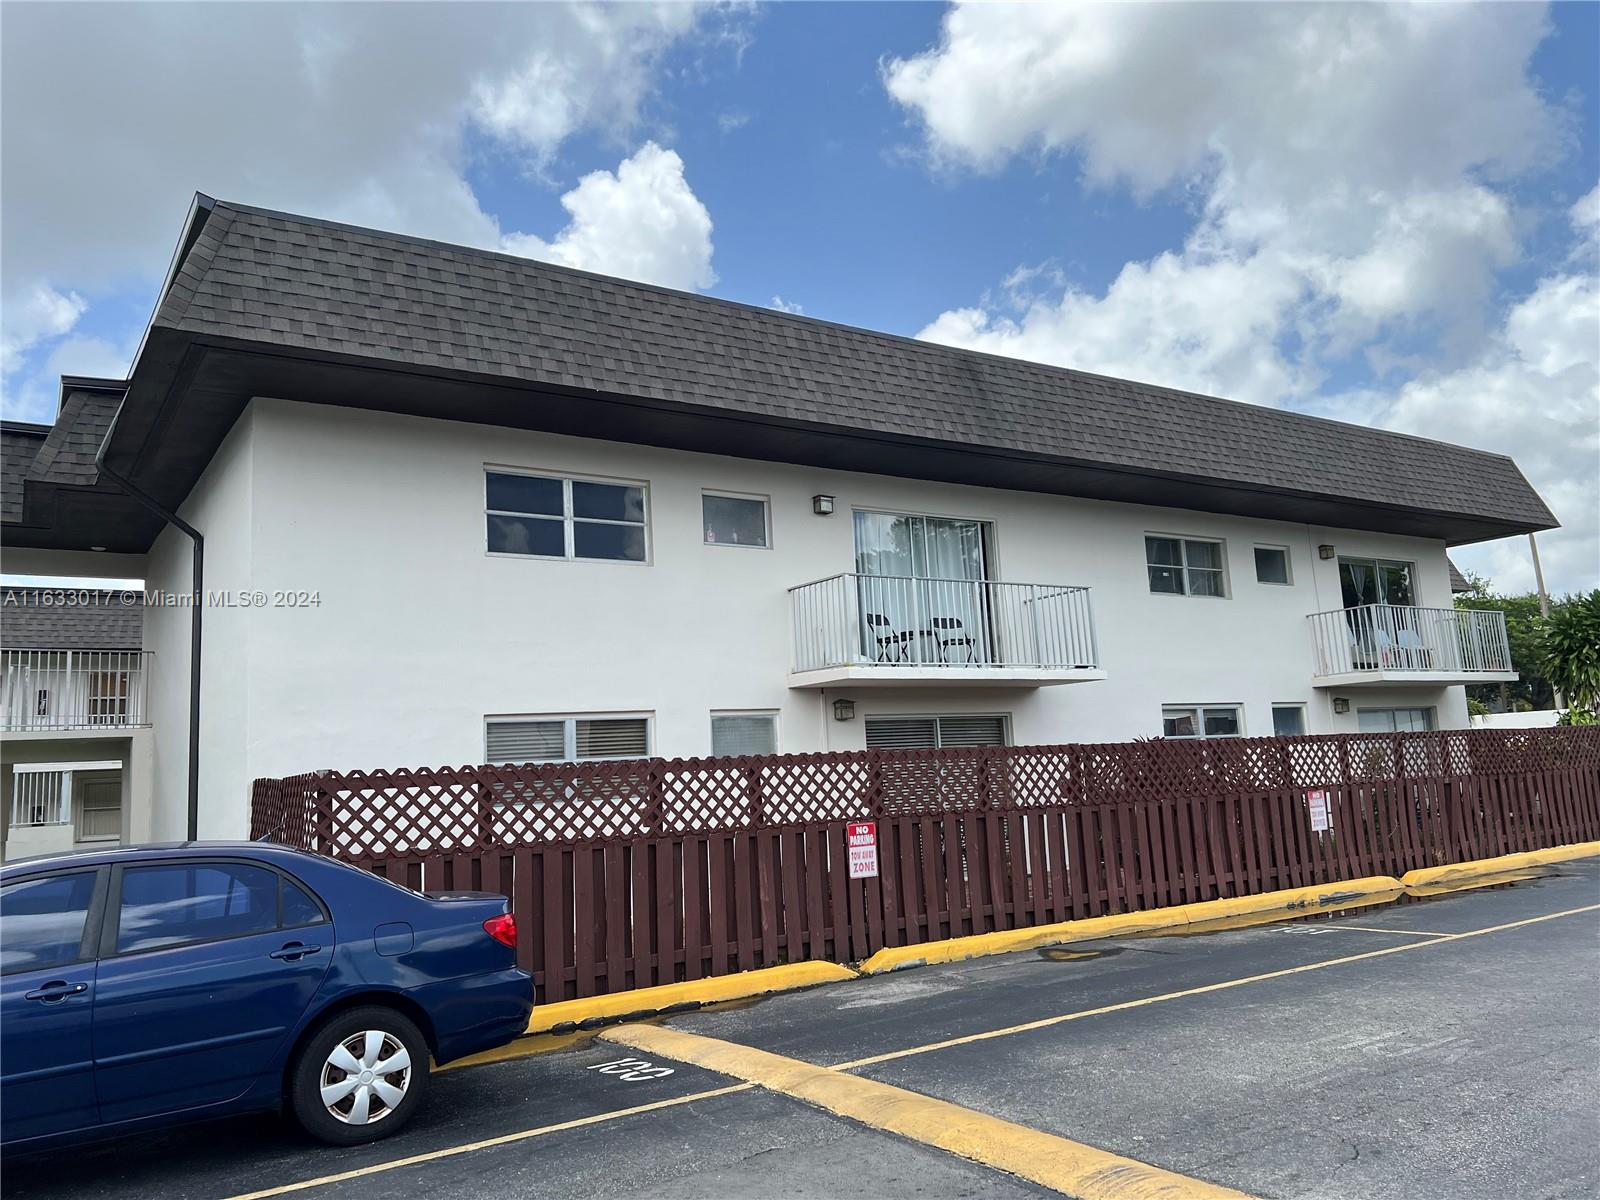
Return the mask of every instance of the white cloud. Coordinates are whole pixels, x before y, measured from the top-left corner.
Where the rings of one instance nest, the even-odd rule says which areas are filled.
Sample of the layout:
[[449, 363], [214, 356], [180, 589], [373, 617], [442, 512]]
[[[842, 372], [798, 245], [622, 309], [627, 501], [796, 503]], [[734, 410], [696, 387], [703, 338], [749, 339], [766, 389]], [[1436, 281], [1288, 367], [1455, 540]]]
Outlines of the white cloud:
[[542, 161], [577, 129], [588, 127], [627, 127], [634, 122], [652, 83], [655, 64], [667, 46], [693, 29], [700, 15], [691, 4], [667, 4], [577, 7], [571, 10], [572, 25], [586, 53], [575, 54], [559, 38], [527, 47], [509, 70], [480, 77], [473, 87], [472, 115], [479, 124], [500, 139], [526, 148]]
[[775, 294], [771, 299], [769, 307], [782, 312], [799, 315], [803, 315], [804, 309], [801, 303], [785, 301], [781, 296]]
[[712, 222], [709, 212], [695, 195], [684, 176], [684, 164], [677, 153], [648, 141], [636, 153], [621, 162], [616, 172], [598, 171], [588, 174], [560, 200], [572, 220], [551, 242], [530, 234], [514, 234], [504, 237], [504, 248], [511, 253], [680, 289], [708, 288], [716, 281], [712, 266]]
[[[1539, 535], [1546, 580], [1553, 593], [1600, 587], [1600, 283], [1592, 271], [1550, 274], [1510, 312], [1475, 364], [1452, 372], [1421, 376], [1402, 387], [1380, 419], [1388, 427], [1511, 455], [1563, 524], [1563, 528]], [[1490, 575], [1504, 588], [1528, 590], [1535, 582], [1525, 539], [1517, 538], [1454, 552], [1460, 564]], [[1581, 239], [1592, 223], [1592, 192], [1572, 213], [1575, 229]]]
[[[1550, 537], [1556, 571], [1593, 576], [1596, 399], [1593, 390], [1593, 267], [1547, 281], [1503, 321], [1495, 314], [1495, 277], [1522, 253], [1509, 181], [1558, 157], [1566, 130], [1528, 75], [1530, 55], [1548, 30], [1539, 6], [1309, 5], [955, 5], [946, 16], [937, 47], [884, 65], [884, 86], [919, 124], [933, 169], [994, 171], [1021, 156], [1075, 153], [1090, 187], [1126, 187], [1139, 196], [1182, 187], [1195, 203], [1195, 222], [1180, 248], [1125, 266], [1104, 290], [1090, 290], [1030, 269], [1014, 273], [996, 293], [935, 317], [921, 337], [1264, 403], [1308, 407], [1345, 419], [1369, 414], [1403, 428], [1510, 451], [1575, 530]], [[1321, 397], [1328, 377], [1353, 355], [1363, 355], [1386, 386], [1358, 394]], [[1579, 227], [1600, 228], [1600, 191], [1581, 200], [1572, 215]], [[1589, 358], [1572, 357], [1586, 334]]]
[[288, 3], [191, 8], [183, 5], [43, 5], [8, 8], [0, 64], [0, 138], [4, 145], [1, 297], [9, 351], [51, 335], [26, 336], [25, 306], [33, 288], [91, 303], [119, 288], [149, 288], [161, 278], [192, 192], [498, 249], [507, 232], [481, 205], [467, 179], [472, 130], [485, 135], [489, 153], [512, 154], [536, 181], [566, 139], [584, 130], [629, 140], [646, 121], [649, 94], [669, 49], [729, 18], [698, 4], [476, 4], [336, 5]]
[[40, 280], [28, 288], [20, 289], [16, 299], [5, 305], [0, 330], [0, 372], [8, 373], [16, 369], [25, 353], [41, 341], [64, 334], [74, 326], [88, 305], [76, 292], [62, 293]]

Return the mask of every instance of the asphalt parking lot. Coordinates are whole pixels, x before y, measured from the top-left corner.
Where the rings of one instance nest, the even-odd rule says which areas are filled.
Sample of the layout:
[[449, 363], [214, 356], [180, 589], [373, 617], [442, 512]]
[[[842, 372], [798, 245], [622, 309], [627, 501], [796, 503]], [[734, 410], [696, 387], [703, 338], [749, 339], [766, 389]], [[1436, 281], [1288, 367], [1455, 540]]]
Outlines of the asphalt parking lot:
[[1600, 1181], [1600, 860], [1557, 866], [1535, 880], [1306, 921], [1275, 922], [1196, 935], [1118, 939], [928, 967], [679, 1016], [637, 1036], [677, 1038], [687, 1049], [676, 1059], [601, 1036], [528, 1039], [528, 1056], [439, 1073], [425, 1109], [402, 1137], [353, 1151], [317, 1147], [274, 1118], [228, 1122], [3, 1164], [7, 1198], [374, 1197], [399, 1193], [488, 1197], [1022, 1196], [1051, 1194], [1046, 1188], [899, 1133], [798, 1100], [781, 1082], [691, 1065], [700, 1048], [737, 1062], [749, 1047], [820, 1068], [840, 1095], [871, 1079], [965, 1109], [979, 1129], [1022, 1127], [1046, 1158], [1105, 1151], [1177, 1174], [1179, 1195], [1213, 1185], [1260, 1197], [1595, 1197]]

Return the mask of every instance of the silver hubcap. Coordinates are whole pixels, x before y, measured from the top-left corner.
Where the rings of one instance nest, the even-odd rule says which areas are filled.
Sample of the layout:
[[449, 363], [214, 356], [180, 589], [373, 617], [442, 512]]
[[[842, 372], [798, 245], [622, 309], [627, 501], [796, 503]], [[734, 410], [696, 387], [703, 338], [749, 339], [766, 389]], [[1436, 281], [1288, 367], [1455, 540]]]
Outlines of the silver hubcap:
[[397, 1109], [409, 1088], [412, 1072], [411, 1060], [405, 1047], [388, 1032], [368, 1030], [351, 1035], [333, 1049], [326, 1059], [321, 1072], [320, 1088], [321, 1098], [329, 1113], [341, 1122], [352, 1125], [368, 1125], [381, 1120]]

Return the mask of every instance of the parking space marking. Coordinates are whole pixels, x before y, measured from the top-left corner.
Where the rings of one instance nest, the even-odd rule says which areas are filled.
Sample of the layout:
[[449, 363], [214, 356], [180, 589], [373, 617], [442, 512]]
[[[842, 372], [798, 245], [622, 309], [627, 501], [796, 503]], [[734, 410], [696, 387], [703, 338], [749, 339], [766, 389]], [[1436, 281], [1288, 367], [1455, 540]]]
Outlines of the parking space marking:
[[598, 1037], [644, 1052], [689, 1063], [810, 1103], [824, 1110], [1003, 1171], [1082, 1200], [1249, 1200], [1245, 1194], [896, 1086], [746, 1046], [669, 1027], [633, 1024], [602, 1029]]
[[1045, 1028], [1072, 1021], [1235, 988], [1331, 967], [1424, 949], [1437, 945], [1514, 929], [1568, 916], [1600, 911], [1599, 903], [1459, 933], [1439, 935], [1428, 939], [1303, 965], [1049, 1017], [999, 1029], [986, 1031], [857, 1059], [835, 1065], [835, 1070], [850, 1070], [960, 1046]]
[[506, 1134], [349, 1170], [233, 1196], [226, 1200], [258, 1200], [298, 1192], [523, 1141], [559, 1132], [603, 1123], [622, 1118], [749, 1090], [755, 1085], [739, 1083], [687, 1095]]
[[1372, 927], [1352, 925], [1339, 922], [1329, 922], [1322, 931], [1329, 931], [1348, 930], [1362, 932], [1390, 934], [1432, 938], [1446, 938], [1454, 936], [1440, 932], [1395, 928]]

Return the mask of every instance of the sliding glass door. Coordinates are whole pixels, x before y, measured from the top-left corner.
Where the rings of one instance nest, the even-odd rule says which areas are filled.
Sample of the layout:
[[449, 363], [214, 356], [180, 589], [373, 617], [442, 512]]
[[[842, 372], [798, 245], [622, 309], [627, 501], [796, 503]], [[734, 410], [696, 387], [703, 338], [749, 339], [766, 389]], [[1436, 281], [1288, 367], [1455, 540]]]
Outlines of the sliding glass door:
[[1342, 599], [1350, 632], [1351, 665], [1356, 669], [1430, 670], [1433, 666], [1434, 652], [1422, 635], [1414, 609], [1413, 565], [1408, 562], [1340, 557], [1339, 563]]
[[1361, 559], [1341, 557], [1339, 561], [1342, 601], [1345, 608], [1374, 604], [1413, 606], [1415, 601], [1412, 579], [1412, 563], [1374, 559]]
[[989, 636], [983, 583], [986, 578], [986, 530], [983, 522], [924, 516], [857, 511], [854, 520], [863, 656], [870, 661], [962, 665], [989, 662]]

